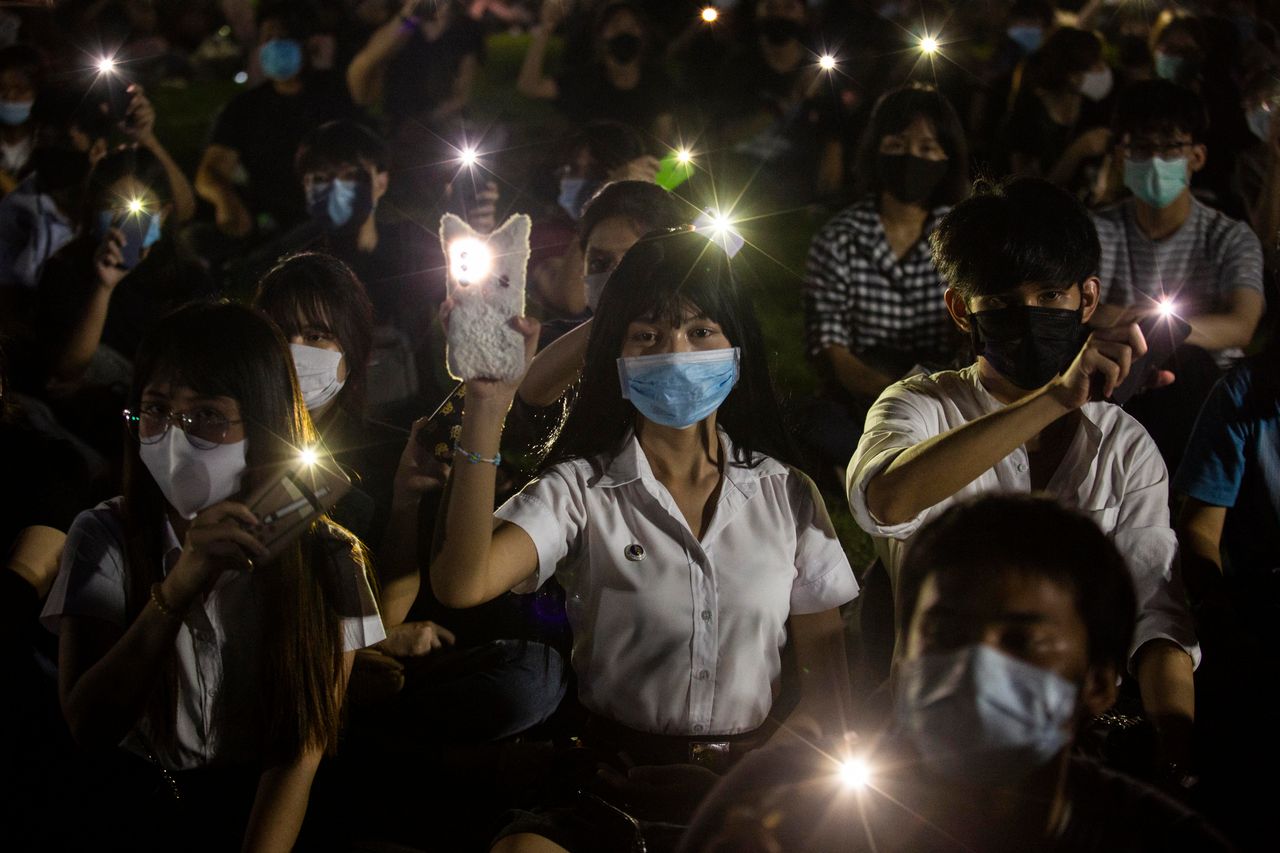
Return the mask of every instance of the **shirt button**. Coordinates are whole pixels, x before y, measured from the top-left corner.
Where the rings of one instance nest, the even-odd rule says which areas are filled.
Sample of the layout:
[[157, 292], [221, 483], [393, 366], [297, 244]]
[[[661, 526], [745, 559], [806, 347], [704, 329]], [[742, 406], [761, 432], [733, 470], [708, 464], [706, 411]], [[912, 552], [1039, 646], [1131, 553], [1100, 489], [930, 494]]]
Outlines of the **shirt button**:
[[1019, 462], [1016, 466], [1017, 471], [1020, 473], [1025, 473], [1027, 466], [1025, 463]]
[[705, 621], [710, 621], [712, 617], [712, 613], [709, 609], [705, 609], [701, 611], [701, 618]]
[[695, 734], [700, 733], [704, 731], [704, 726], [701, 724], [695, 724], [692, 729]]
[[696, 676], [698, 680], [706, 680], [709, 676], [709, 672], [705, 669], [698, 672]]

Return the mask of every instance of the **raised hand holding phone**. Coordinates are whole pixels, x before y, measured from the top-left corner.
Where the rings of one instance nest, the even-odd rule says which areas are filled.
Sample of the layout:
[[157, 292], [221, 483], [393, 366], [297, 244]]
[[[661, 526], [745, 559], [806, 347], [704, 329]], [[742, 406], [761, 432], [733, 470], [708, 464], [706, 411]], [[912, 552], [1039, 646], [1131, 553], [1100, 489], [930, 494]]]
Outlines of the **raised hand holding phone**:
[[1113, 403], [1123, 405], [1136, 395], [1154, 384], [1169, 384], [1158, 376], [1160, 369], [1191, 333], [1191, 325], [1175, 313], [1172, 303], [1166, 301], [1159, 304], [1155, 310], [1146, 314], [1137, 325], [1147, 346], [1147, 352], [1133, 362], [1126, 378], [1114, 390], [1109, 397]]
[[331, 457], [318, 455], [313, 449], [300, 452], [299, 463], [285, 472], [283, 476], [258, 490], [245, 501], [256, 520], [250, 530], [256, 540], [265, 550], [265, 559], [274, 559], [303, 534], [315, 519], [333, 507], [351, 488], [351, 481]]

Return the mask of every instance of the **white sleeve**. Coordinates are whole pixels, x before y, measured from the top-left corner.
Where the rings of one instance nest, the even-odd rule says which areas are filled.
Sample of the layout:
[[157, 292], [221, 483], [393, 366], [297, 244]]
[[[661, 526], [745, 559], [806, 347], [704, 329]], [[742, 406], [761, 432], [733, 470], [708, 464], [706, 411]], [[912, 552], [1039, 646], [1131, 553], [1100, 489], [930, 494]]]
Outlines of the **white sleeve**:
[[788, 484], [795, 515], [796, 531], [796, 549], [795, 566], [797, 573], [791, 592], [790, 613], [796, 615], [819, 613], [849, 602], [858, 595], [859, 589], [847, 557], [838, 539], [823, 501], [813, 481], [804, 474], [792, 470]]
[[536, 591], [554, 574], [558, 565], [576, 550], [585, 521], [585, 483], [576, 462], [555, 466], [528, 484], [495, 512], [495, 517], [520, 527], [534, 542], [538, 557], [538, 565], [535, 574], [511, 589], [516, 593], [524, 594]]
[[334, 605], [340, 618], [344, 651], [349, 652], [372, 646], [386, 637], [386, 633], [368, 575], [368, 560], [363, 547], [343, 533], [321, 530], [317, 535], [326, 553], [325, 561], [334, 575], [338, 598]]
[[1191, 656], [1194, 667], [1199, 665], [1201, 654], [1177, 562], [1177, 539], [1169, 523], [1167, 470], [1153, 442], [1147, 437], [1144, 447], [1138, 445], [1130, 479], [1135, 484], [1123, 496], [1112, 538], [1118, 550], [1124, 555], [1132, 575], [1138, 602], [1137, 621], [1130, 653], [1131, 658], [1145, 643], [1159, 639], [1169, 640], [1182, 648]]
[[918, 403], [927, 401], [917, 388], [913, 387], [919, 380], [914, 378], [895, 383], [885, 390], [868, 412], [864, 430], [846, 473], [847, 496], [852, 514], [860, 527], [871, 536], [907, 540], [922, 525], [930, 510], [923, 511], [913, 518], [897, 524], [884, 524], [873, 515], [868, 506], [866, 492], [869, 482], [891, 464], [898, 455], [934, 435]]
[[65, 615], [93, 617], [124, 628], [127, 620], [127, 594], [123, 538], [121, 528], [109, 509], [102, 507], [80, 513], [73, 521], [64, 544], [59, 571], [41, 614], [40, 621], [51, 632], [57, 633], [61, 617]]

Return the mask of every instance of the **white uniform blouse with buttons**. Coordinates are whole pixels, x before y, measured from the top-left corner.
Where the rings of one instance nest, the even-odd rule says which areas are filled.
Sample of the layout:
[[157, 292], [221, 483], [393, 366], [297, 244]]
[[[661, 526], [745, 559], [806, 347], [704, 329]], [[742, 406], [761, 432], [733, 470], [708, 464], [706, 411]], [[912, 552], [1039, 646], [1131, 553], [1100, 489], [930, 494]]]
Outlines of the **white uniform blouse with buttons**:
[[762, 455], [753, 469], [733, 462], [733, 443], [720, 431], [725, 470], [716, 508], [700, 540], [692, 533], [669, 491], [656, 479], [634, 434], [616, 456], [575, 460], [554, 466], [497, 510], [497, 516], [522, 528], [536, 544], [537, 573], [514, 590], [531, 593], [555, 573], [567, 593], [567, 613], [574, 639], [572, 663], [579, 680], [579, 699], [588, 710], [639, 731], [683, 735], [744, 733], [761, 726], [770, 711], [789, 616], [822, 612], [853, 600], [859, 589], [816, 489], [805, 475]]
[[[167, 738], [153, 737], [144, 718], [126, 737], [121, 746], [170, 770], [183, 770], [206, 766], [248, 764], [259, 760], [254, 698], [258, 675], [255, 666], [262, 614], [253, 573], [223, 570], [208, 593], [189, 609], [175, 639], [178, 669], [178, 704], [173, 747], [166, 747]], [[128, 565], [124, 555], [124, 535], [117, 498], [79, 515], [71, 526], [64, 547], [60, 570], [41, 616], [44, 625], [55, 633], [62, 616], [89, 616], [127, 628]], [[352, 559], [311, 565], [311, 571], [335, 571], [344, 650], [349, 652], [378, 642], [386, 636], [375, 599], [362, 566]], [[164, 572], [171, 570], [182, 549], [168, 520], [164, 521]]]
[[[1100, 401], [1083, 405], [1081, 425], [1044, 492], [1091, 518], [1112, 540], [1130, 567], [1138, 599], [1137, 623], [1131, 653], [1150, 640], [1165, 638], [1184, 648], [1198, 666], [1200, 650], [1176, 565], [1177, 541], [1169, 525], [1167, 470], [1154, 443], [1141, 425], [1118, 406]], [[887, 387], [868, 413], [864, 433], [848, 467], [846, 485], [854, 520], [871, 536], [897, 590], [902, 556], [911, 537], [928, 521], [956, 503], [988, 493], [1030, 493], [1030, 469], [1026, 447], [1020, 447], [950, 497], [899, 524], [882, 524], [867, 508], [866, 485], [906, 449], [1005, 407], [981, 385], [977, 363], [961, 370], [911, 377]]]

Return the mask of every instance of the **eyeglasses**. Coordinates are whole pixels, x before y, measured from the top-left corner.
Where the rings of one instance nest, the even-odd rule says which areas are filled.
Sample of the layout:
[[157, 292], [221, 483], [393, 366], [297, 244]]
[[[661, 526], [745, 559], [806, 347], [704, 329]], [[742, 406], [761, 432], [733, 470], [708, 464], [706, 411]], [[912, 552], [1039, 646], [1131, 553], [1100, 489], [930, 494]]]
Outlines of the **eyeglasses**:
[[241, 424], [243, 420], [230, 420], [214, 409], [199, 409], [190, 413], [173, 411], [164, 406], [153, 404], [143, 404], [138, 412], [127, 409], [123, 410], [123, 416], [130, 429], [141, 444], [155, 444], [162, 440], [172, 425], [176, 425], [184, 432], [189, 443], [197, 449], [208, 450], [222, 444], [232, 425]]
[[1143, 161], [1158, 157], [1165, 160], [1174, 159], [1183, 153], [1185, 149], [1195, 144], [1193, 140], [1174, 141], [1134, 140], [1120, 146], [1130, 159]]

